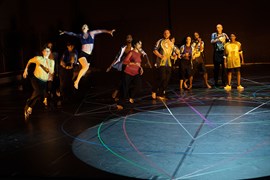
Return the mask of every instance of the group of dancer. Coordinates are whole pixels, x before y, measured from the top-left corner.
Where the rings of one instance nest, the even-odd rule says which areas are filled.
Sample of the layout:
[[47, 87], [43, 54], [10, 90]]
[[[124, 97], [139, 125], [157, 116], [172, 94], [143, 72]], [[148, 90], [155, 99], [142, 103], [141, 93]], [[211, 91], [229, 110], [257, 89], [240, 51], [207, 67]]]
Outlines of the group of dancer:
[[[134, 103], [135, 96], [139, 91], [141, 87], [141, 76], [143, 75], [142, 56], [146, 56], [150, 67], [152, 71], [152, 99], [166, 99], [168, 85], [171, 77], [173, 64], [179, 63], [179, 86], [180, 90], [187, 89], [191, 89], [193, 80], [194, 74], [198, 72], [202, 74], [204, 81], [204, 85], [208, 88], [213, 88], [208, 82], [208, 74], [204, 62], [204, 42], [200, 37], [199, 33], [195, 32], [193, 37], [187, 36], [184, 44], [179, 47], [175, 44], [175, 38], [171, 36], [170, 30], [166, 29], [163, 33], [163, 37], [157, 41], [153, 49], [153, 54], [157, 57], [150, 63], [146, 53], [142, 49], [142, 41], [138, 39], [133, 39], [132, 35], [129, 34], [126, 39], [126, 45], [122, 46], [119, 52], [110, 66], [107, 68], [107, 72], [114, 68], [121, 72], [121, 78], [119, 83], [113, 93], [113, 98], [117, 98], [117, 109], [123, 109], [129, 103]], [[236, 41], [236, 34], [232, 33], [229, 38], [227, 34], [222, 32], [223, 28], [221, 24], [216, 25], [216, 32], [212, 33], [211, 39], [214, 49], [214, 56], [213, 60], [214, 66], [214, 76], [215, 86], [219, 86], [218, 82], [220, 65], [222, 69], [222, 84], [227, 91], [231, 90], [231, 80], [233, 71], [237, 71], [237, 90], [244, 90], [240, 83], [240, 71], [241, 63], [244, 63], [242, 50], [240, 42]], [[85, 75], [89, 68], [92, 53], [94, 46], [94, 39], [97, 34], [106, 33], [113, 36], [115, 29], [109, 30], [94, 30], [90, 31], [88, 26], [85, 23], [82, 27], [82, 33], [77, 34], [72, 32], [64, 31], [60, 31], [60, 35], [66, 34], [72, 36], [79, 37], [82, 46], [79, 54], [75, 49], [73, 44], [67, 44], [68, 50], [61, 58], [60, 66], [64, 75], [60, 81], [60, 93], [64, 94], [65, 84], [72, 75], [73, 64], [80, 63], [80, 69], [73, 83], [74, 88], [78, 89], [81, 78]], [[25, 119], [28, 119], [37, 101], [45, 94], [48, 82], [54, 75], [55, 71], [55, 61], [50, 57], [51, 49], [47, 43], [42, 49], [42, 56], [36, 56], [29, 60], [24, 70], [23, 77], [26, 78], [28, 74], [28, 66], [33, 63], [36, 64], [31, 81], [33, 92], [30, 98], [28, 98], [24, 109]], [[226, 70], [228, 71], [227, 81], [225, 77]]]

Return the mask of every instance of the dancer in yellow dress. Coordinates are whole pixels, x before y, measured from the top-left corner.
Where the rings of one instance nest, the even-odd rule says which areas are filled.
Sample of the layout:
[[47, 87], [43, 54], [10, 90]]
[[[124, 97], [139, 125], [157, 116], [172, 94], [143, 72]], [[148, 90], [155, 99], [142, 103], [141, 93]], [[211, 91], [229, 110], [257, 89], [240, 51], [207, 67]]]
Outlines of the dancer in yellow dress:
[[241, 43], [237, 41], [236, 40], [236, 35], [237, 34], [234, 33], [230, 34], [230, 39], [231, 41], [225, 44], [224, 47], [224, 65], [227, 69], [227, 78], [228, 83], [227, 84], [224, 88], [226, 91], [230, 91], [231, 89], [231, 85], [232, 73], [234, 70], [237, 74], [237, 89], [240, 91], [244, 90], [244, 88], [245, 87], [241, 86], [241, 71], [240, 73], [241, 64], [244, 64], [243, 52], [242, 50]]

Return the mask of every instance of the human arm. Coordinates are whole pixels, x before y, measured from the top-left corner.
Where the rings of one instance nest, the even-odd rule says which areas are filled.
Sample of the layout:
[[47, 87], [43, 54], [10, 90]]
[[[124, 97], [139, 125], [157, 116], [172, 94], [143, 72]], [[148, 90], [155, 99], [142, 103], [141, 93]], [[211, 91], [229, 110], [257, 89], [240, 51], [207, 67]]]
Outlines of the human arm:
[[60, 59], [60, 66], [64, 68], [66, 67], [66, 63], [64, 62], [65, 54], [64, 52]]
[[150, 68], [152, 68], [151, 62], [150, 61], [147, 55], [144, 57], [146, 57], [147, 63]]
[[217, 39], [217, 34], [216, 33], [212, 33], [211, 37], [211, 41], [209, 41], [213, 44], [219, 41], [218, 37]]
[[215, 37], [217, 36], [216, 33], [212, 33], [211, 38], [211, 42], [210, 40], [211, 44], [217, 43], [215, 42], [218, 42], [218, 38]]
[[112, 63], [110, 65], [106, 70], [106, 72], [109, 72], [111, 69], [114, 63], [115, 63], [117, 59], [114, 59]]
[[161, 59], [165, 57], [159, 52], [160, 46], [162, 39], [161, 39], [157, 41], [154, 48], [153, 52], [157, 57]]
[[200, 52], [203, 52], [204, 50], [204, 41], [201, 40], [201, 38], [199, 38], [200, 50]]
[[101, 29], [97, 29], [99, 30], [94, 30], [89, 32], [92, 37], [93, 37], [98, 34], [105, 33], [111, 34], [112, 37], [113, 35], [113, 34], [115, 31], [115, 29], [109, 30]]
[[153, 53], [158, 57], [161, 59], [164, 57], [162, 54], [160, 54], [158, 50], [154, 50]]
[[68, 66], [66, 66], [66, 69], [72, 69], [74, 65], [77, 61], [77, 59], [78, 57], [76, 52], [71, 52], [70, 55], [70, 62]]
[[[114, 68], [114, 65], [120, 63], [123, 57], [123, 53], [125, 52], [126, 46], [122, 46], [120, 50], [118, 52], [113, 61], [110, 65], [106, 70], [106, 72], [109, 72], [110, 71], [113, 66]], [[118, 67], [116, 69], [120, 70], [118, 68]]]
[[180, 52], [179, 56], [180, 60], [181, 58], [186, 59], [190, 59], [188, 58], [192, 57], [192, 53], [194, 53], [194, 49], [192, 46], [191, 49], [193, 50], [189, 51], [185, 51], [185, 46], [187, 45], [182, 45], [180, 48]]
[[27, 78], [28, 74], [28, 68], [31, 63], [36, 63], [36, 57], [33, 58], [28, 61], [23, 73], [23, 78]]
[[66, 34], [72, 36], [79, 37], [82, 35], [71, 32], [59, 30], [59, 35], [61, 35]]
[[140, 71], [140, 75], [143, 75], [144, 71], [142, 67], [140, 65], [139, 73]]
[[224, 67], [227, 68], [227, 56], [224, 55], [223, 57], [224, 61]]
[[134, 65], [139, 67], [140, 69], [141, 67], [141, 58], [135, 55], [135, 58], [133, 55], [133, 51], [130, 51], [123, 61], [123, 64], [127, 65], [127, 67], [130, 66], [134, 66]]
[[190, 57], [191, 55], [190, 59], [193, 60], [195, 59], [195, 52], [196, 52], [194, 47], [191, 46], [191, 50]]
[[227, 44], [225, 44], [224, 47], [224, 52], [223, 56], [224, 62], [224, 67], [227, 68], [227, 59], [228, 53], [227, 48]]
[[239, 53], [241, 64], [244, 64], [244, 58], [243, 53], [242, 46], [240, 42], [238, 42], [239, 49]]
[[243, 51], [241, 50], [239, 53], [241, 60], [241, 64], [245, 64], [244, 63]]
[[131, 50], [124, 59], [123, 62], [123, 64], [128, 65], [132, 63], [130, 60], [132, 55], [132, 54]]
[[49, 75], [53, 76], [54, 74], [55, 65], [55, 61], [54, 60], [50, 60], [49, 63], [49, 67], [47, 68], [48, 70]]

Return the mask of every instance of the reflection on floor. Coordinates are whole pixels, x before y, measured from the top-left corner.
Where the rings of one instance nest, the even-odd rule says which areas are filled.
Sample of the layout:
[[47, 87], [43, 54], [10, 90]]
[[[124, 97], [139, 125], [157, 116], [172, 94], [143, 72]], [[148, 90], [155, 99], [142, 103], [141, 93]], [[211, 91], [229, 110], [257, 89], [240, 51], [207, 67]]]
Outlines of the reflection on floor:
[[[57, 177], [90, 178], [145, 179], [250, 179], [261, 178], [270, 176], [270, 118], [270, 75], [268, 71], [270, 64], [244, 66], [242, 70], [242, 84], [246, 89], [240, 93], [236, 88], [234, 77], [232, 91], [226, 92], [222, 87], [204, 88], [200, 77], [196, 77], [192, 90], [179, 91], [178, 80], [174, 75], [167, 90], [168, 100], [151, 100], [151, 89], [146, 70], [143, 80], [143, 88], [135, 103], [121, 111], [117, 111], [115, 103], [111, 96], [114, 85], [119, 75], [102, 73], [95, 73], [91, 76], [84, 78], [80, 89], [76, 91], [73, 99], [65, 102], [61, 108], [53, 108], [45, 110], [41, 103], [35, 107], [29, 121], [25, 122], [23, 118], [23, 108], [25, 101], [31, 92], [26, 81], [24, 91], [19, 91], [13, 87], [3, 87], [0, 94], [1, 100], [0, 142], [1, 152], [0, 158], [1, 166], [0, 177]], [[212, 72], [210, 67], [208, 77], [212, 77]], [[208, 80], [213, 84], [213, 78]]]

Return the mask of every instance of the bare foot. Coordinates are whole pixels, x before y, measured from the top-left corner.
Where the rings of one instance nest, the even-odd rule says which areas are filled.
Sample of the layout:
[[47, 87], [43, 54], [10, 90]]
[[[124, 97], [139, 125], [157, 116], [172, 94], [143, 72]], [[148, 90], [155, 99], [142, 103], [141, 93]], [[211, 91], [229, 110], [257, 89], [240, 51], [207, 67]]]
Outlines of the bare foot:
[[188, 87], [185, 81], [183, 84], [185, 89], [189, 88]]
[[123, 106], [119, 105], [117, 105], [117, 109], [119, 110], [123, 110]]
[[207, 86], [206, 84], [207, 88], [210, 88], [208, 89], [212, 88], [211, 85], [207, 84]]
[[118, 93], [118, 90], [115, 90], [112, 94], [112, 98], [115, 99]]
[[75, 89], [78, 89], [78, 84], [75, 80], [74, 85]]
[[132, 105], [134, 103], [134, 99], [132, 98], [130, 98], [129, 101]]
[[152, 92], [152, 99], [156, 99], [156, 93], [154, 92]]

